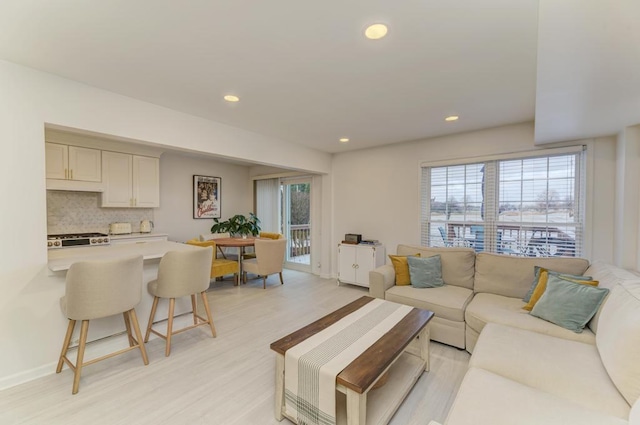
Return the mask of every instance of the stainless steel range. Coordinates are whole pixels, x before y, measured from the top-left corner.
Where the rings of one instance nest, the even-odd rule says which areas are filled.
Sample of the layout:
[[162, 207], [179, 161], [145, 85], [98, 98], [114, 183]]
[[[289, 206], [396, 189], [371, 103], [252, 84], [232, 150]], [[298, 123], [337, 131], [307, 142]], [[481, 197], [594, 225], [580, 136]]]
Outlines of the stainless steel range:
[[48, 235], [47, 242], [47, 248], [52, 249], [87, 246], [102, 246], [111, 244], [108, 234], [98, 233], [78, 233], [76, 234], [68, 234]]

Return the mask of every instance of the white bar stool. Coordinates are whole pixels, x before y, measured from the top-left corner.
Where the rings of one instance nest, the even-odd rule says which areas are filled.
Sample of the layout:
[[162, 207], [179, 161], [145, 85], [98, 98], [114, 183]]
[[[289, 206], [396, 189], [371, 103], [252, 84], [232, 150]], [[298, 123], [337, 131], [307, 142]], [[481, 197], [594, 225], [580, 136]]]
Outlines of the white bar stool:
[[[148, 291], [154, 298], [144, 341], [148, 342], [151, 332], [166, 340], [165, 356], [170, 356], [171, 336], [202, 325], [209, 325], [213, 337], [217, 336], [206, 294], [210, 281], [213, 253], [212, 246], [186, 251], [169, 251], [162, 258], [159, 265], [157, 279], [148, 283]], [[175, 304], [175, 298], [191, 295], [193, 320], [194, 324], [173, 332], [173, 324]], [[153, 322], [160, 297], [169, 299], [169, 308], [166, 335], [152, 329]], [[196, 294], [200, 293], [207, 317], [206, 319], [197, 314]]]
[[[134, 307], [140, 302], [143, 277], [143, 256], [138, 256], [120, 260], [108, 261], [90, 261], [74, 263], [66, 273], [65, 296], [60, 299], [61, 310], [69, 320], [68, 327], [55, 373], [60, 373], [65, 362], [74, 372], [74, 376], [72, 394], [76, 394], [79, 388], [80, 378], [83, 367], [137, 348], [140, 350], [144, 364], [148, 365], [148, 359]], [[121, 314], [122, 312], [128, 337], [129, 347], [95, 359], [85, 362], [84, 356], [90, 320]], [[82, 321], [78, 349], [77, 359], [75, 366], [67, 357], [75, 325], [78, 320]], [[132, 334], [132, 327], [136, 335], [135, 339]]]

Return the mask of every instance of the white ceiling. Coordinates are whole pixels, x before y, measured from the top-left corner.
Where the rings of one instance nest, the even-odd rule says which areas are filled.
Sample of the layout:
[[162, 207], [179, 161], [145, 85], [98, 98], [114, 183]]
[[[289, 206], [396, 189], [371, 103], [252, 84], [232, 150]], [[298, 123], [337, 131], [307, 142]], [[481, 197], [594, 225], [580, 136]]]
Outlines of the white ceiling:
[[536, 114], [536, 142], [543, 143], [617, 134], [626, 127], [640, 124], [640, 0], [634, 0], [545, 0], [540, 2]]
[[[326, 0], [314, 2], [295, 0], [230, 0], [181, 2], [169, 0], [120, 0], [98, 1], [3, 0], [0, 4], [0, 58], [42, 70], [114, 92], [330, 153], [467, 131], [533, 120], [536, 112], [536, 90], [538, 30], [538, 0], [450, 0], [442, 3], [428, 0]], [[389, 25], [388, 37], [374, 42], [363, 37], [365, 26], [378, 21]], [[222, 96], [229, 93], [241, 96], [238, 104], [224, 103]], [[453, 113], [462, 119], [448, 124], [443, 119]], [[350, 137], [348, 145], [337, 142], [340, 137]], [[546, 40], [560, 39], [557, 29]], [[552, 59], [546, 68], [554, 68]]]

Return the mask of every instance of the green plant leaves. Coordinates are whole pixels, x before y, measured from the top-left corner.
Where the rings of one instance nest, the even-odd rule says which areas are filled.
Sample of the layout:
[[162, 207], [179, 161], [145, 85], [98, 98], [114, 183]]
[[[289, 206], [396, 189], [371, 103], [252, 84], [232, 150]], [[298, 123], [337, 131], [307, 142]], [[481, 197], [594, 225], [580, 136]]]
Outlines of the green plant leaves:
[[228, 232], [232, 235], [250, 235], [257, 236], [261, 230], [260, 221], [254, 213], [249, 213], [249, 218], [241, 214], [236, 214], [225, 221], [221, 221], [217, 218], [214, 218], [214, 223], [211, 229], [211, 233], [224, 233]]

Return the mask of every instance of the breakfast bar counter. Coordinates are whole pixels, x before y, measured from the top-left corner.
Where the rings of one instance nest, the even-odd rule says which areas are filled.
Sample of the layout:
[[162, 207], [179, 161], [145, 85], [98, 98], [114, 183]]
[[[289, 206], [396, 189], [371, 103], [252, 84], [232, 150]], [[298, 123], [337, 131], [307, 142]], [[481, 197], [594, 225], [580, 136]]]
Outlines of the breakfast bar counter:
[[48, 268], [52, 271], [67, 271], [72, 264], [79, 261], [112, 260], [133, 256], [142, 255], [144, 260], [149, 260], [162, 258], [167, 251], [183, 251], [188, 250], [201, 249], [197, 247], [180, 243], [165, 241], [143, 242], [105, 246], [80, 247], [63, 249], [54, 249], [48, 251]]

